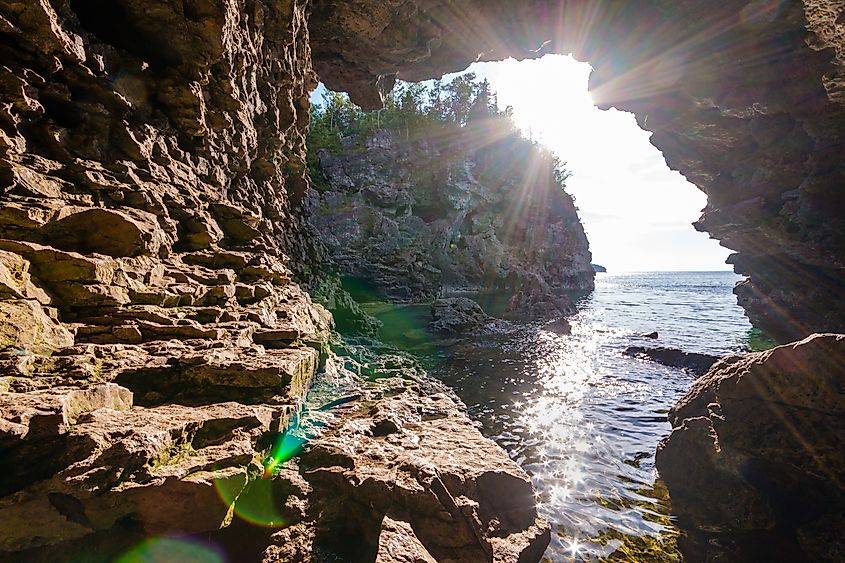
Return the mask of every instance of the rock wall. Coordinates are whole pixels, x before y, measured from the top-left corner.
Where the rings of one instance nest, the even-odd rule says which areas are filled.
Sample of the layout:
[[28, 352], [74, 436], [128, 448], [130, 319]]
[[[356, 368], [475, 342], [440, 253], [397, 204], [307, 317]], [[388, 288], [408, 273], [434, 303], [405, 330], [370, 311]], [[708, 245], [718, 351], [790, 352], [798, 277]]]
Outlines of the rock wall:
[[[316, 85], [309, 44], [308, 1], [225, 0], [1, 0], [0, 5], [0, 421], [0, 560], [111, 560], [137, 543], [144, 558], [173, 536], [190, 535], [243, 560], [316, 560], [338, 522], [322, 520], [320, 499], [361, 486], [360, 474], [340, 479], [359, 446], [374, 451], [398, 437], [405, 438], [384, 451], [380, 487], [396, 490], [403, 449], [427, 452], [425, 467], [407, 469], [419, 483], [396, 493], [360, 525], [375, 526], [372, 536], [350, 543], [365, 552], [410, 526], [423, 549], [439, 555], [456, 546], [485, 560], [538, 559], [548, 540], [548, 527], [536, 519], [527, 476], [475, 430], [457, 402], [442, 398], [439, 409], [411, 409], [443, 390], [429, 388], [410, 362], [403, 370], [368, 369], [372, 379], [392, 378], [392, 387], [344, 374], [362, 387], [337, 417], [325, 422], [327, 441], [357, 412], [356, 430], [343, 443], [347, 457], [324, 456], [311, 462], [307, 471], [338, 472], [338, 480], [310, 484], [295, 465], [275, 465], [264, 458], [294, 424], [308, 390], [334, 360], [328, 346], [333, 318], [292, 279], [315, 269], [320, 253], [309, 234], [305, 143], [310, 91]], [[265, 505], [286, 507], [276, 517], [304, 535], [295, 544], [278, 543], [291, 557], [272, 552], [269, 528], [248, 528], [249, 507], [258, 497]], [[472, 468], [432, 457], [439, 441], [424, 442], [417, 433], [448, 418], [438, 440], [458, 439], [485, 453]], [[378, 390], [390, 388], [409, 402], [388, 433], [364, 431], [370, 411], [379, 405]], [[458, 538], [429, 532], [432, 523], [462, 530]], [[511, 506], [490, 505], [491, 494], [517, 499]], [[425, 506], [425, 517], [410, 514], [403, 504]]]
[[567, 290], [592, 290], [594, 277], [588, 243], [571, 198], [555, 182], [550, 158], [517, 134], [483, 135], [477, 122], [454, 131], [408, 142], [399, 133], [381, 132], [359, 144], [348, 138], [349, 148], [343, 153], [320, 152], [321, 188], [312, 216], [316, 233], [328, 251], [327, 267], [339, 274], [367, 280], [380, 293], [399, 300], [428, 300], [443, 292], [458, 290], [515, 292], [535, 284], [551, 299]]
[[634, 112], [641, 127], [654, 133], [651, 141], [662, 151], [670, 167], [681, 172], [708, 195], [708, 206], [696, 226], [738, 252], [731, 260], [737, 271], [750, 277], [735, 289], [739, 300], [754, 324], [785, 341], [817, 331], [839, 331], [845, 326], [845, 308], [837, 296], [845, 286], [845, 223], [840, 159], [843, 125], [843, 2], [826, 0], [738, 0], [719, 4], [697, 0], [682, 3], [658, 0], [470, 1], [460, 2], [401, 0], [371, 4], [315, 0], [311, 35], [316, 68], [329, 87], [350, 92], [356, 102], [375, 107], [381, 93], [397, 78], [414, 81], [465, 68], [471, 61], [535, 57], [547, 52], [571, 53], [596, 68], [590, 83], [594, 97], [600, 105]]

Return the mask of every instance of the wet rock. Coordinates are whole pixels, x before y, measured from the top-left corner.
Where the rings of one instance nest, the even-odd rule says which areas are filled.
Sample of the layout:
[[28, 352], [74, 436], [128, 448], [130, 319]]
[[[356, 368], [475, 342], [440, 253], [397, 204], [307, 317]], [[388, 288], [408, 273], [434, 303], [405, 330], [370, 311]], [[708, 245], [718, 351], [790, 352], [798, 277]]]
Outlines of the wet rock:
[[562, 318], [550, 322], [543, 325], [543, 329], [557, 334], [564, 335], [571, 333], [571, 325], [566, 319]]
[[697, 376], [703, 376], [720, 358], [706, 354], [686, 352], [681, 350], [671, 348], [661, 347], [652, 348], [637, 346], [631, 346], [623, 350], [623, 354], [629, 356], [637, 358], [656, 362], [671, 367], [683, 369]]
[[572, 315], [576, 312], [576, 307], [569, 297], [564, 294], [555, 293], [546, 280], [536, 275], [531, 275], [521, 280], [509, 302], [505, 317], [510, 319], [527, 321], [534, 320], [544, 320], [560, 318]]
[[818, 549], [817, 539], [829, 533], [845, 503], [840, 477], [845, 474], [845, 416], [845, 402], [841, 391], [845, 382], [845, 335], [817, 334], [799, 342], [742, 357], [730, 357], [716, 364], [669, 413], [674, 432], [658, 448], [657, 467], [671, 494], [673, 508], [685, 524], [700, 533], [719, 532], [733, 538], [736, 543], [753, 542], [775, 528], [784, 543], [803, 537], [804, 557], [811, 559]]
[[433, 331], [449, 333], [465, 333], [480, 329], [491, 320], [477, 303], [469, 298], [461, 297], [436, 299], [431, 306], [432, 320], [430, 327]]

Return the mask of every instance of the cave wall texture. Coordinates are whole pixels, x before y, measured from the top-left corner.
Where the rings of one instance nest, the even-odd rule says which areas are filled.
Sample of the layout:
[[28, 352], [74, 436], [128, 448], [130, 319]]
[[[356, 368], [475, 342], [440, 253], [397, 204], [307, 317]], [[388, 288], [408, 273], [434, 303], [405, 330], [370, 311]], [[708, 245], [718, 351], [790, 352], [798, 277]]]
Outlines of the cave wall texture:
[[[345, 90], [364, 107], [376, 107], [395, 79], [417, 80], [464, 68], [473, 61], [569, 52], [595, 66], [591, 89], [599, 105], [632, 111], [671, 165], [707, 193], [709, 204], [697, 225], [736, 251], [735, 268], [751, 277], [735, 291], [754, 323], [783, 339], [842, 329], [845, 230], [842, 180], [844, 0], [613, 1], [397, 0], [0, 0], [0, 369], [0, 553], [55, 559], [67, 544], [103, 545], [155, 533], [207, 533], [231, 521], [218, 489], [245, 491], [261, 469], [255, 456], [263, 435], [286, 428], [325, 357], [331, 317], [291, 280], [319, 266], [320, 252], [309, 240], [304, 136], [315, 69], [330, 88]], [[548, 538], [548, 526], [536, 519], [528, 477], [481, 437], [446, 391], [394, 378], [391, 390], [369, 391], [367, 408], [350, 406], [361, 417], [317, 444], [303, 474], [288, 471], [278, 482], [290, 493], [292, 525], [263, 554], [269, 560], [289, 560], [341, 523], [354, 548], [380, 549], [392, 535], [417, 535], [422, 561], [457, 547], [469, 560], [536, 561]], [[344, 448], [351, 442], [374, 454], [362, 466]], [[459, 462], [437, 456], [457, 443], [469, 453]], [[419, 402], [437, 417], [421, 419]], [[344, 502], [320, 506], [320, 497]], [[372, 490], [357, 487], [369, 477]]]

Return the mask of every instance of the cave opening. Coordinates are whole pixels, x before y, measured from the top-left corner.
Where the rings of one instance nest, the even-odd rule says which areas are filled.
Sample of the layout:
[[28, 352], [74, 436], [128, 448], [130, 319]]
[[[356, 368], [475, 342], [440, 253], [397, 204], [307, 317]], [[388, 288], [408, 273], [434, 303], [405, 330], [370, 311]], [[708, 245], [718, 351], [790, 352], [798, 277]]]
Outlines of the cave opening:
[[[669, 166], [631, 112], [597, 109], [587, 88], [592, 67], [564, 55], [547, 55], [536, 60], [475, 63], [466, 70], [421, 83], [399, 83], [382, 110], [366, 112], [322, 85], [313, 93], [310, 172], [317, 185], [315, 226], [328, 251], [330, 272], [365, 280], [373, 291], [355, 296], [364, 311], [381, 323], [380, 339], [425, 358], [430, 372], [454, 389], [486, 436], [496, 439], [533, 478], [541, 511], [555, 531], [547, 556], [555, 559], [605, 557], [619, 549], [641, 554], [651, 550], [670, 560], [677, 555], [676, 533], [665, 492], [654, 478], [656, 444], [672, 429], [664, 414], [687, 390], [695, 370], [710, 367], [717, 356], [771, 344], [758, 338], [731, 291], [740, 277], [725, 264], [729, 251], [693, 228], [708, 197]], [[429, 318], [453, 298], [469, 298], [487, 315], [516, 323], [498, 326], [497, 333], [471, 337], [458, 349], [430, 334]], [[646, 361], [655, 345], [674, 357], [667, 366]], [[593, 279], [593, 261], [609, 270]], [[571, 300], [571, 309], [554, 300], [557, 293]], [[583, 240], [574, 234], [573, 223], [587, 231]], [[498, 118], [512, 124], [501, 133]], [[543, 324], [517, 324], [542, 317]]]

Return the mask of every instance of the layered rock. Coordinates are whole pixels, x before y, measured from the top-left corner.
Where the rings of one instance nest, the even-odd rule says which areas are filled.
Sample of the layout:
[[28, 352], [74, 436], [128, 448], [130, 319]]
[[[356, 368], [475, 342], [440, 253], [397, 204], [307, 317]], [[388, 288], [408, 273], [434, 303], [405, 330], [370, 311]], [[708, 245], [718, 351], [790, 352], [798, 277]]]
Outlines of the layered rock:
[[[845, 451], [845, 404], [842, 391], [845, 385], [845, 335], [818, 334], [796, 343], [743, 357], [733, 356], [716, 364], [669, 413], [674, 432], [659, 446], [656, 465], [670, 492], [674, 511], [691, 534], [682, 547], [689, 561], [708, 561], [727, 556], [732, 560], [765, 559], [768, 552], [773, 559], [797, 561], [839, 561], [845, 553], [842, 530], [845, 501], [845, 463], [841, 452]], [[708, 541], [714, 535], [722, 541]]]
[[409, 143], [384, 130], [365, 140], [347, 139], [348, 148], [343, 154], [320, 150], [321, 189], [313, 217], [316, 232], [328, 251], [329, 266], [341, 275], [366, 280], [376, 292], [399, 300], [425, 300], [453, 290], [522, 292], [522, 300], [513, 308], [529, 316], [553, 316], [570, 312], [568, 302], [561, 309], [554, 304], [566, 290], [592, 290], [594, 277], [588, 243], [572, 200], [555, 181], [551, 158], [514, 131], [489, 130], [493, 127], [505, 127], [504, 122], [489, 125], [476, 121], [464, 127], [444, 127], [444, 131]]
[[[308, 116], [308, 93], [314, 86], [307, 27], [308, 2], [92, 0], [18, 1], [0, 1], [0, 92], [0, 401], [0, 560], [113, 560], [136, 544], [141, 553], [153, 542], [164, 557], [178, 557], [176, 536], [194, 535], [225, 547], [230, 541], [243, 549], [232, 555], [259, 560], [271, 542], [270, 531], [245, 525], [250, 506], [266, 492], [265, 504], [283, 506], [289, 535], [318, 518], [306, 510], [312, 489], [290, 461], [275, 475], [264, 458], [293, 431], [307, 394], [328, 359], [332, 317], [292, 279], [315, 270], [321, 249], [308, 237], [304, 137]], [[518, 469], [476, 431], [454, 401], [447, 410], [462, 439], [485, 452], [487, 465], [466, 470], [433, 460], [434, 469], [468, 484], [504, 468], [515, 478], [509, 486], [520, 495], [531, 486]], [[531, 520], [495, 529], [491, 515], [468, 512], [455, 522], [481, 522], [475, 541], [500, 554], [515, 549], [535, 561], [544, 547], [544, 524]], [[453, 486], [450, 498], [486, 505], [485, 495]], [[387, 465], [418, 444], [409, 432], [408, 441], [388, 451]], [[359, 396], [347, 410], [362, 425], [370, 414]], [[403, 361], [389, 375], [419, 375], [412, 361]], [[300, 545], [290, 559], [307, 558], [320, 542]], [[419, 383], [406, 408], [428, 404]], [[370, 446], [366, 435], [350, 434], [346, 445]], [[425, 549], [442, 549], [417, 528]], [[375, 378], [387, 369], [376, 363], [365, 374]], [[309, 528], [324, 533], [337, 522]], [[330, 492], [315, 483], [315, 496]]]
[[451, 392], [426, 378], [408, 377], [408, 370], [378, 370], [379, 379], [363, 388], [361, 399], [348, 405], [351, 411], [311, 444], [300, 460], [299, 471], [314, 491], [309, 498], [309, 507], [297, 530], [286, 530], [274, 536], [276, 545], [265, 551], [265, 560], [291, 560], [291, 546], [305, 538], [311, 549], [299, 554], [306, 561], [336, 558], [351, 561], [391, 561], [495, 562], [539, 561], [550, 539], [548, 524], [538, 518], [530, 479], [494, 444], [482, 437]]

